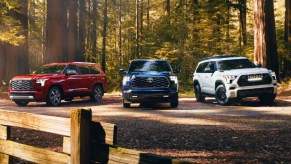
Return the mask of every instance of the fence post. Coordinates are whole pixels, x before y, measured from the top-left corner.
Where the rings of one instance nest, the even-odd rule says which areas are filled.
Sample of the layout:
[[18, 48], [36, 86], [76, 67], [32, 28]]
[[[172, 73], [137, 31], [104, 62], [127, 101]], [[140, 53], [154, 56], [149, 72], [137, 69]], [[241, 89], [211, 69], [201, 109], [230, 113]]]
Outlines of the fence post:
[[92, 113], [91, 109], [76, 109], [71, 112], [71, 147], [70, 145], [71, 153], [70, 163], [73, 164], [89, 164], [90, 162], [90, 154], [91, 146], [90, 148], [91, 142], [91, 131]]
[[[6, 140], [10, 139], [11, 135], [11, 128], [8, 126], [4, 126], [0, 125], [0, 139]], [[0, 153], [0, 164], [7, 164], [11, 163], [10, 160], [10, 156], [5, 154]]]

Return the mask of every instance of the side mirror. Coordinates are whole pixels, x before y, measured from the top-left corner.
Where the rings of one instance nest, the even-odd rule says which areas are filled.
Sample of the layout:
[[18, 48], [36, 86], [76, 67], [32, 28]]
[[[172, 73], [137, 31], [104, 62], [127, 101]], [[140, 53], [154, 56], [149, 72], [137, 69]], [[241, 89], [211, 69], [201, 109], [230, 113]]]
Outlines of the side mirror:
[[258, 68], [262, 68], [262, 64], [258, 64], [256, 65]]
[[177, 68], [172, 72], [176, 74], [179, 73], [180, 73], [180, 68]]
[[77, 74], [76, 70], [67, 70], [66, 73], [66, 75], [77, 75]]
[[214, 71], [210, 69], [212, 68], [207, 67], [209, 68], [205, 68], [204, 71], [204, 72], [209, 73], [213, 73]]
[[119, 69], [119, 73], [121, 74], [125, 74], [126, 73], [124, 69]]

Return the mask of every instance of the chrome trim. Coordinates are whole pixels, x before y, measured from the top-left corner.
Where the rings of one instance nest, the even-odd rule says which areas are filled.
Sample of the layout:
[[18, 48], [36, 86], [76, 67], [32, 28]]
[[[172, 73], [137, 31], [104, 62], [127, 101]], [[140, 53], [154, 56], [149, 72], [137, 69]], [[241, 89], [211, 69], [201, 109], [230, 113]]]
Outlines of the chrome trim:
[[15, 100], [34, 100], [34, 96], [10, 96], [10, 99]]

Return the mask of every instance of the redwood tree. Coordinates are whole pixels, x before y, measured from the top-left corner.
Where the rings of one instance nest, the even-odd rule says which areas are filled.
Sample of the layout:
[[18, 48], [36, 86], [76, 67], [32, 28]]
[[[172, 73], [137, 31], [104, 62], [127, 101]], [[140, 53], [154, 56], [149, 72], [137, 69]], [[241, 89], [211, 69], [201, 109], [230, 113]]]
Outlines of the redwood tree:
[[78, 5], [78, 1], [76, 0], [68, 0], [68, 10], [69, 14], [68, 21], [68, 61], [75, 61], [77, 55], [78, 47], [78, 35], [77, 37], [78, 31], [77, 25], [78, 23], [77, 17]]
[[47, 3], [47, 14], [46, 35], [46, 46], [45, 63], [57, 62], [66, 61], [67, 59], [67, 7], [67, 1], [65, 0], [48, 0]]
[[255, 0], [255, 8], [255, 12], [254, 19], [255, 17], [254, 38], [254, 59], [255, 63], [259, 63], [263, 65], [262, 66], [272, 70], [275, 71], [278, 79], [278, 81], [280, 81], [279, 74], [279, 68], [277, 51], [276, 36], [275, 26], [274, 9], [274, 4], [273, 0]]

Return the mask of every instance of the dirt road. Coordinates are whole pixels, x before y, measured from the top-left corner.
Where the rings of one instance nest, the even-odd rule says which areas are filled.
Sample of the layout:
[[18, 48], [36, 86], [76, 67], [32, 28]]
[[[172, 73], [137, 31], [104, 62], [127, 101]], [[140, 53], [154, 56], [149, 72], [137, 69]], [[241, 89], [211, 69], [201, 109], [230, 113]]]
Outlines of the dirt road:
[[84, 100], [78, 99], [71, 102], [64, 102], [61, 107], [49, 107], [42, 103], [31, 103], [26, 107], [17, 107], [14, 103], [4, 99], [0, 100], [0, 109], [4, 109], [65, 117], [69, 117], [70, 111], [76, 108], [91, 108], [93, 113], [93, 120], [114, 123], [118, 126], [118, 145], [124, 147], [137, 149], [162, 155], [194, 162], [210, 163], [233, 162], [246, 162], [250, 163], [273, 162], [283, 162], [287, 163], [291, 162], [291, 96], [279, 97], [273, 106], [263, 106], [258, 102], [252, 99], [245, 100], [240, 104], [232, 106], [220, 106], [212, 99], [207, 99], [205, 103], [197, 103], [194, 98], [180, 98], [180, 104], [178, 108], [170, 108], [168, 104], [158, 104], [154, 106], [145, 108], [141, 107], [137, 104], [129, 109], [123, 109], [120, 95], [105, 95], [103, 101], [97, 104]]

